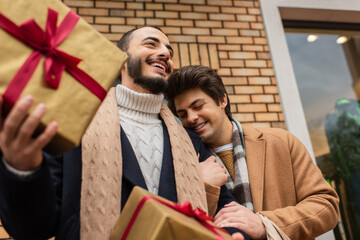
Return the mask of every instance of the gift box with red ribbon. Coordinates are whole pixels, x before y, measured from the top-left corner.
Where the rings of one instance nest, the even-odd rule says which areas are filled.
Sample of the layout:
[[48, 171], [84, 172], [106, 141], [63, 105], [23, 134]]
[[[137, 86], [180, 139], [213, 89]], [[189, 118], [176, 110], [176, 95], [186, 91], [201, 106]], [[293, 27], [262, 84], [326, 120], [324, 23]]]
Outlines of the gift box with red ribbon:
[[40, 130], [53, 121], [59, 122], [58, 133], [45, 150], [53, 154], [58, 154], [66, 151], [78, 145], [82, 136], [96, 111], [105, 97], [109, 89], [120, 74], [121, 68], [127, 57], [124, 53], [66, 6], [60, 0], [39, 0], [35, 1], [21, 0], [0, 0], [0, 93], [3, 97], [4, 101], [2, 112], [6, 114], [21, 96], [30, 95], [34, 96], [34, 103], [30, 113], [38, 103], [45, 103], [47, 111], [41, 123]]
[[181, 240], [185, 239], [210, 240], [229, 240], [233, 238], [224, 230], [215, 226], [211, 217], [207, 216], [205, 212], [198, 208], [193, 210], [190, 203], [187, 202], [180, 204], [175, 203], [153, 194], [139, 187], [134, 187], [121, 213], [121, 215], [113, 229], [109, 239], [114, 240], [148, 239], [155, 240]]

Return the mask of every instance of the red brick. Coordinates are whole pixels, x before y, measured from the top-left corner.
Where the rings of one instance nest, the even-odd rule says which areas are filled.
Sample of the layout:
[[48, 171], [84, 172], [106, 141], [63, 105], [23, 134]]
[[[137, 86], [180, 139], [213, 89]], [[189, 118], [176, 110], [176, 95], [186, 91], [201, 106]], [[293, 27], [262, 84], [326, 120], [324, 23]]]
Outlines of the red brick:
[[174, 65], [174, 69], [179, 69], [180, 67], [180, 59], [179, 55], [180, 57], [178, 46], [179, 45], [175, 43], [171, 43], [172, 47], [174, 51], [174, 55], [173, 59]]
[[218, 27], [222, 27], [222, 25], [221, 21], [212, 21], [200, 20], [196, 20], [195, 22], [195, 26], [198, 27], [209, 27], [213, 28]]
[[126, 9], [133, 9], [140, 10], [144, 10], [144, 4], [142, 3], [135, 3], [127, 2], [126, 5]]
[[229, 95], [230, 102], [233, 103], [249, 103], [250, 101], [250, 96], [248, 95]]
[[243, 85], [247, 84], [247, 78], [245, 77], [222, 77], [223, 83], [229, 85]]
[[212, 69], [219, 69], [219, 65], [218, 54], [217, 54], [218, 52], [215, 44], [209, 44], [209, 54], [211, 66]]
[[254, 40], [255, 45], [256, 44], [263, 45], [267, 44], [267, 39], [262, 37], [255, 37]]
[[238, 94], [259, 94], [263, 93], [263, 90], [262, 86], [237, 86], [233, 87], [235, 88], [235, 93]]
[[271, 84], [276, 85], [277, 84], [276, 81], [275, 77], [273, 75], [271, 78], [270, 76], [271, 82]]
[[232, 6], [232, 0], [220, 0], [222, 1], [216, 0], [207, 0], [207, 4], [209, 5], [213, 5], [226, 6]]
[[183, 19], [197, 19], [206, 20], [207, 18], [207, 14], [205, 13], [201, 13], [185, 12], [181, 12], [180, 14], [180, 18]]
[[260, 95], [253, 95], [251, 96], [252, 102], [257, 103], [273, 103], [274, 101], [274, 96], [269, 94], [268, 95], [264, 94]]
[[248, 67], [260, 67], [258, 68], [266, 67], [267, 65], [265, 60], [245, 60], [245, 66]]
[[270, 85], [271, 83], [271, 81], [269, 77], [249, 77], [249, 84], [252, 85]]
[[275, 99], [275, 103], [280, 103], [280, 99], [279, 95], [274, 95]]
[[184, 66], [188, 66], [190, 65], [190, 61], [189, 54], [188, 45], [186, 44], [179, 44], [179, 50], [181, 66], [183, 67]]
[[251, 113], [243, 113], [239, 114], [233, 114], [233, 115], [238, 121], [242, 123], [245, 122], [253, 122], [254, 120], [254, 115]]
[[206, 44], [199, 44], [200, 61], [201, 65], [208, 66], [210, 66], [210, 61], [208, 53], [208, 48]]
[[164, 19], [146, 19], [146, 25], [162, 26], [164, 25]]
[[108, 14], [108, 10], [106, 9], [89, 8], [88, 8], [80, 8], [79, 10], [79, 14], [82, 15], [86, 15], [103, 16], [107, 16]]
[[231, 70], [228, 68], [222, 68], [218, 69], [217, 73], [221, 76], [230, 76], [231, 74]]
[[111, 28], [111, 32], [114, 33], [125, 33], [135, 28], [136, 27], [124, 25], [112, 25]]
[[109, 25], [102, 25], [92, 24], [92, 25], [98, 32], [105, 33], [109, 32]]
[[269, 46], [267, 45], [264, 46], [264, 51], [267, 52], [269, 52]]
[[260, 69], [261, 76], [274, 76], [274, 72], [272, 68], [264, 68]]
[[126, 20], [127, 24], [132, 25], [143, 25], [141, 26], [145, 25], [145, 19], [141, 18], [127, 18]]
[[191, 0], [180, 0], [179, 3], [190, 4], [204, 5], [205, 4], [205, 0], [195, 0], [197, 1]]
[[226, 67], [244, 67], [244, 61], [242, 60], [220, 60], [220, 62], [221, 66]]
[[234, 94], [234, 87], [232, 86], [227, 86], [225, 85], [226, 92], [229, 94]]
[[203, 43], [225, 43], [225, 38], [223, 37], [207, 36], [199, 36], [197, 37], [198, 41], [198, 42]]
[[238, 35], [238, 31], [235, 29], [225, 29], [227, 28], [217, 29], [213, 28], [212, 31], [212, 35], [230, 36], [236, 36]]
[[67, 6], [72, 7], [94, 7], [94, 1], [88, 1], [72, 0], [65, 0], [64, 2]]
[[159, 3], [145, 3], [145, 9], [148, 10], [163, 10], [163, 4]]
[[146, 11], [137, 10], [136, 13], [136, 17], [154, 17], [154, 12], [152, 11], [144, 10]]
[[224, 51], [219, 51], [218, 55], [219, 53], [219, 58], [222, 59], [227, 59], [228, 57], [228, 53]]
[[155, 0], [155, 2], [169, 3], [177, 3], [177, 0]]
[[193, 27], [193, 21], [191, 20], [181, 20], [177, 19], [177, 20], [166, 19], [165, 22], [166, 20], [166, 26], [174, 26], [189, 27]]
[[96, 7], [99, 8], [113, 8], [124, 9], [125, 7], [125, 3], [121, 2], [102, 1], [96, 1]]
[[278, 93], [278, 89], [277, 86], [266, 86], [264, 87], [265, 93], [273, 94], [277, 94]]
[[218, 47], [219, 50], [223, 50], [236, 51], [240, 51], [241, 49], [240, 45], [232, 45], [228, 44], [224, 45], [219, 44]]
[[181, 34], [181, 28], [179, 27], [161, 27], [162, 31], [163, 31], [167, 34]]
[[263, 46], [259, 45], [242, 45], [242, 50], [245, 51], [263, 51]]
[[281, 106], [280, 104], [268, 104], [268, 108], [269, 112], [280, 112], [282, 111]]
[[253, 126], [251, 127], [258, 128], [270, 128], [271, 126], [272, 125], [268, 122], [254, 122], [252, 123], [246, 123], [242, 125], [244, 125]]
[[183, 30], [183, 34], [190, 35], [210, 35], [210, 30], [207, 28], [188, 28], [184, 27]]
[[111, 9], [110, 12], [110, 16], [119, 17], [133, 17], [135, 16], [135, 12], [132, 10], [123, 10], [115, 9]]
[[230, 104], [230, 111], [233, 113], [239, 112], [237, 110], [237, 105], [235, 104]]
[[250, 36], [257, 37], [261, 36], [260, 31], [258, 30], [249, 30], [245, 29], [241, 30], [240, 28], [239, 32], [240, 30], [240, 36]]
[[[257, 58], [260, 59], [271, 59], [270, 54], [271, 53], [265, 52], [261, 52], [257, 53]], [[265, 47], [267, 46], [263, 46], [263, 47], [265, 51]]]
[[232, 7], [221, 7], [221, 12], [224, 13], [228, 13], [241, 14], [245, 14], [247, 13], [246, 8]]
[[234, 5], [234, 6], [247, 7], [254, 7], [254, 1], [250, 1], [246, 0], [247, 1], [240, 1], [235, 0], [233, 1]]
[[166, 4], [165, 6], [165, 10], [172, 11], [190, 11], [192, 10], [190, 5], [176, 4]]
[[178, 12], [168, 11], [156, 11], [155, 13], [155, 17], [158, 18], [173, 18], [177, 19], [179, 15]]
[[235, 76], [259, 76], [259, 69], [251, 68], [233, 68], [232, 70], [232, 74]]
[[238, 44], [252, 44], [253, 42], [253, 38], [251, 37], [226, 37], [227, 41], [227, 43]]
[[220, 10], [218, 6], [197, 6], [195, 5], [193, 6], [194, 12], [206, 12], [208, 13], [213, 12], [217, 13], [221, 11]]
[[120, 39], [123, 35], [124, 34], [116, 33], [103, 33], [101, 34], [109, 40], [112, 41], [119, 41]]
[[279, 120], [278, 117], [277, 113], [255, 113], [255, 117], [256, 121], [277, 121]]
[[250, 15], [238, 15], [236, 16], [238, 21], [252, 22], [256, 22], [257, 20], [256, 21], [256, 16]]
[[279, 121], [284, 121], [285, 120], [283, 114], [281, 113], [278, 114], [279, 118]]
[[222, 20], [233, 21], [235, 20], [235, 16], [231, 14], [223, 14], [209, 13], [209, 19], [212, 20]]
[[125, 24], [125, 18], [113, 17], [95, 17], [95, 23], [100, 24]]
[[250, 23], [251, 29], [263, 30], [264, 28], [264, 27], [263, 23], [257, 23], [259, 22], [255, 23]]
[[229, 52], [229, 57], [232, 59], [256, 59], [256, 56], [255, 52]]
[[237, 108], [239, 112], [265, 112], [267, 111], [266, 104], [237, 104]]
[[258, 8], [247, 8], [248, 12], [248, 14], [253, 15], [260, 15], [261, 13], [260, 9]]
[[273, 66], [272, 61], [270, 60], [266, 60], [267, 66], [268, 68], [272, 68]]
[[196, 37], [195, 36], [191, 36], [177, 35], [168, 35], [168, 37], [171, 43], [172, 42], [194, 42], [196, 41]]
[[228, 22], [224, 21], [224, 27], [227, 28], [243, 29], [249, 29], [250, 27], [249, 23], [247, 22]]
[[190, 54], [191, 65], [199, 65], [200, 63], [199, 55], [198, 46], [195, 42], [194, 44], [189, 44]]

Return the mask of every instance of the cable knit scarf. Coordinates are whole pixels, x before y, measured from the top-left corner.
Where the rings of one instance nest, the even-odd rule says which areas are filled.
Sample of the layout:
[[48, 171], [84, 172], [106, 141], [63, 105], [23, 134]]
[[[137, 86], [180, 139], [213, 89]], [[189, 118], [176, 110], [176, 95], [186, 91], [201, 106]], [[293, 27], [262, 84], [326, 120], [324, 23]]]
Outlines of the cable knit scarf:
[[[115, 97], [115, 88], [112, 88], [93, 119], [82, 140], [82, 181], [81, 196], [80, 219], [80, 239], [94, 239], [99, 240], [108, 238], [112, 229], [120, 215], [121, 191], [122, 169], [122, 155], [120, 137], [120, 124]], [[198, 207], [204, 210], [207, 210], [206, 196], [203, 182], [198, 173], [198, 160], [193, 146], [191, 140], [185, 130], [177, 123], [170, 110], [164, 105], [162, 105], [160, 115], [167, 127], [169, 133], [174, 166], [177, 195], [179, 204], [185, 201], [190, 202], [194, 208]]]
[[[242, 129], [240, 124], [234, 119], [232, 119], [233, 130], [232, 139], [233, 146], [234, 152], [234, 158], [235, 178], [233, 182], [227, 169], [225, 168], [228, 178], [226, 185], [229, 190], [234, 197], [239, 201], [239, 203], [251, 210], [254, 211], [253, 206], [250, 188], [248, 172], [246, 160], [245, 156], [244, 139]], [[218, 163], [222, 163], [220, 157], [216, 154], [214, 150], [209, 148], [209, 152], [216, 157]]]

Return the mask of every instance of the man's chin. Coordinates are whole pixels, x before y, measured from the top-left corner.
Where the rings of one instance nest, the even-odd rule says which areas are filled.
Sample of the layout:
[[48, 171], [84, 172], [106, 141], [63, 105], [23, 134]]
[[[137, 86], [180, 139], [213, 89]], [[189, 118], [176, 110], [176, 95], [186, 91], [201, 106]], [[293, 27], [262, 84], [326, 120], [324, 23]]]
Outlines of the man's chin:
[[167, 86], [168, 84], [166, 79], [159, 77], [150, 77], [140, 76], [134, 79], [134, 83], [135, 83], [154, 94], [164, 93], [167, 88]]

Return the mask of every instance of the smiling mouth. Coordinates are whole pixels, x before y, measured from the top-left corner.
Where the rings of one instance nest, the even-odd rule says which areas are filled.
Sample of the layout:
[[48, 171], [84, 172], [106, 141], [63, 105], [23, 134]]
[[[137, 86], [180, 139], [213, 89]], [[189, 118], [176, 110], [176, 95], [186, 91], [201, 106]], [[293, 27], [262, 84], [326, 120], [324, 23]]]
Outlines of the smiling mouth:
[[160, 58], [150, 58], [146, 59], [146, 61], [149, 65], [160, 69], [166, 73], [170, 73], [170, 68], [167, 62]]
[[198, 130], [205, 126], [205, 124], [208, 122], [204, 122], [204, 123], [198, 125], [194, 127], [193, 126], [193, 130], [197, 131]]

